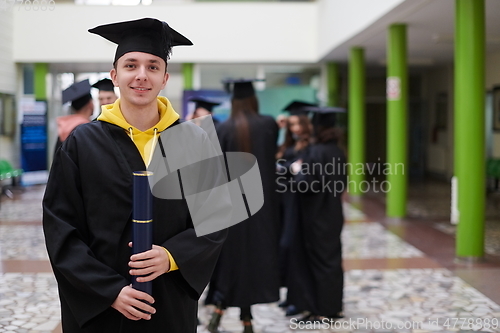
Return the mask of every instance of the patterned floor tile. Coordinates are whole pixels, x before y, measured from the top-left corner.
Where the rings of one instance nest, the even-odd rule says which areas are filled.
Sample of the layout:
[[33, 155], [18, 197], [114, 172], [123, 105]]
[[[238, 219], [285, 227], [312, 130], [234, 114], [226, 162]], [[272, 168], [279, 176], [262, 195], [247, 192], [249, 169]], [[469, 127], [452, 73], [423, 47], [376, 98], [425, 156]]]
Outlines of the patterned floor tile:
[[385, 258], [404, 258], [420, 257], [425, 256], [420, 250], [405, 242], [400, 238], [377, 223], [367, 222], [357, 222], [344, 225], [341, 238], [343, 247], [343, 259], [362, 259]]
[[[500, 306], [492, 301], [446, 269], [399, 269], [397, 270], [355, 270], [346, 272], [344, 294], [345, 318], [335, 321], [326, 320], [316, 325], [300, 326], [296, 320], [299, 316], [285, 318], [283, 310], [278, 307], [276, 303], [252, 306], [255, 331], [263, 333], [278, 332], [288, 333], [297, 332], [358, 332], [373, 333], [392, 332], [405, 333], [474, 331], [475, 332], [500, 332]], [[221, 323], [221, 331], [231, 333], [242, 332], [242, 326], [239, 320], [239, 309], [230, 307], [225, 314]], [[205, 326], [214, 308], [199, 306], [199, 317], [202, 324], [198, 328], [198, 333], [207, 333]]]
[[56, 283], [55, 279], [52, 273], [36, 273], [32, 274], [20, 273], [0, 273], [0, 332], [6, 332], [11, 331], [21, 333], [51, 333], [60, 322], [60, 309]]
[[[336, 332], [381, 333], [385, 332], [410, 333], [439, 332], [500, 332], [500, 306], [445, 269], [413, 269], [375, 270], [350, 270], [345, 273], [345, 288], [344, 292], [345, 318], [334, 322], [324, 322], [318, 327], [299, 327], [296, 323], [297, 316], [287, 318], [276, 303], [252, 306], [255, 333]], [[33, 333], [51, 332], [60, 323], [60, 313], [55, 280], [51, 273], [0, 273], [0, 332]], [[48, 260], [45, 248], [41, 225], [16, 225], [16, 222], [41, 221], [41, 199], [43, 195], [43, 186], [21, 194], [22, 200], [3, 199], [0, 211], [0, 260]], [[400, 239], [398, 230], [387, 229], [375, 222], [366, 222], [366, 215], [353, 205], [345, 204], [344, 209], [347, 222], [342, 233], [344, 259], [410, 258], [423, 257], [423, 253]], [[221, 323], [222, 333], [242, 332], [242, 326], [239, 320], [239, 309], [229, 308]], [[199, 305], [199, 317], [202, 324], [198, 328], [199, 333], [208, 333], [205, 327], [213, 308]], [[287, 292], [283, 288], [282, 297]], [[10, 223], [1, 225], [5, 221]]]
[[3, 222], [16, 223], [36, 221], [41, 223], [42, 217], [42, 206], [41, 204], [45, 188], [45, 186], [35, 186], [26, 189], [19, 193], [16, 190], [15, 200], [13, 200], [3, 197], [0, 207], [0, 224]]
[[38, 225], [19, 226], [13, 225], [0, 225], [0, 260], [48, 260], [42, 226]]

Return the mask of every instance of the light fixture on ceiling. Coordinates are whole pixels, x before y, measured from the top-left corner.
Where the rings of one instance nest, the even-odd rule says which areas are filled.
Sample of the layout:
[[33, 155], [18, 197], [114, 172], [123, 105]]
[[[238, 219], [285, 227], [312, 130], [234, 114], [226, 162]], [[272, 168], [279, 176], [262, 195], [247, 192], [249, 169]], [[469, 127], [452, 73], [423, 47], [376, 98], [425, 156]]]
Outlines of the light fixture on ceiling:
[[[430, 58], [408, 58], [407, 63], [410, 66], [430, 66], [435, 64], [434, 59]], [[387, 64], [387, 59], [383, 58], [384, 59], [379, 59], [378, 63], [381, 65], [386, 66]]]
[[434, 33], [436, 34], [432, 34], [432, 41], [436, 44], [453, 44], [454, 42], [454, 36], [452, 35], [446, 35], [440, 34]]
[[[454, 35], [448, 35], [438, 34], [436, 33], [432, 35], [432, 39], [435, 44], [453, 44], [454, 42]], [[485, 40], [486, 44], [500, 44], [500, 36], [496, 35], [486, 35], [486, 36]]]
[[112, 0], [112, 4], [114, 5], [123, 6], [135, 6], [140, 4], [140, 0]]

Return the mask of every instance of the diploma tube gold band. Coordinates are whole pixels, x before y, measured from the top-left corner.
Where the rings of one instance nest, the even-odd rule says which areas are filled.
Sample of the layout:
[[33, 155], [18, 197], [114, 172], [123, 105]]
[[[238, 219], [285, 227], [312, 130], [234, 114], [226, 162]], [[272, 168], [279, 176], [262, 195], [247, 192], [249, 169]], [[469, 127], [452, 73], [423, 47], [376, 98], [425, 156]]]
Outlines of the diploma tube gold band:
[[136, 176], [152, 176], [153, 174], [153, 172], [149, 171], [141, 171], [137, 172], [133, 172], [133, 175]]
[[149, 223], [153, 222], [152, 218], [151, 220], [134, 220], [133, 218], [132, 222], [137, 223]]

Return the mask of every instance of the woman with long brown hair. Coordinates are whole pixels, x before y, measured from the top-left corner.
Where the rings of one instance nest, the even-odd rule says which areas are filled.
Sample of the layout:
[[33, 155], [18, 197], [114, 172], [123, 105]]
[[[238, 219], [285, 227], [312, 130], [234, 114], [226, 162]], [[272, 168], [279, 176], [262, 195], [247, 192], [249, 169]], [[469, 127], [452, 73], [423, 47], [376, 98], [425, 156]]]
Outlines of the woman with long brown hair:
[[290, 114], [286, 121], [286, 126], [285, 139], [283, 143], [279, 148], [276, 156], [278, 160], [283, 159], [287, 150], [290, 150], [296, 152], [302, 151], [309, 143], [312, 138], [312, 126], [308, 117], [308, 112], [303, 110], [305, 107], [314, 106], [314, 104], [298, 101], [293, 101], [283, 109], [289, 112]]
[[[289, 167], [304, 154], [312, 139], [312, 126], [308, 117], [308, 113], [304, 108], [314, 106], [314, 104], [296, 100], [287, 105], [284, 110], [289, 112], [289, 117], [287, 118], [285, 138], [284, 142], [279, 148], [277, 155], [277, 172], [278, 176], [277, 181], [278, 187], [277, 191], [281, 194], [281, 227], [279, 249], [279, 255], [281, 286], [287, 287], [287, 277], [296, 273], [289, 270], [289, 254], [292, 241], [297, 228], [299, 212], [298, 209], [298, 199], [295, 186], [293, 186], [294, 175]], [[300, 311], [286, 300], [279, 304], [281, 307], [286, 308], [286, 316], [296, 315]]]
[[279, 300], [278, 231], [278, 205], [276, 193], [275, 156], [277, 148], [278, 127], [273, 117], [259, 114], [258, 102], [251, 80], [230, 81], [234, 85], [231, 102], [232, 106], [230, 118], [218, 126], [217, 131], [222, 151], [227, 152], [235, 151], [251, 153], [256, 157], [262, 180], [264, 203], [261, 209], [246, 220], [231, 227], [220, 256], [210, 283], [206, 304], [216, 304], [216, 309], [208, 326], [210, 332], [218, 332], [218, 327], [225, 307], [240, 307], [241, 311], [240, 318], [243, 323], [245, 333], [253, 333], [252, 322], [251, 305], [261, 303], [271, 303]]
[[290, 277], [288, 287], [288, 300], [298, 308], [309, 313], [299, 321], [303, 323], [321, 322], [325, 319], [333, 319], [342, 317], [343, 305], [343, 277], [341, 243], [340, 237], [344, 221], [341, 196], [346, 187], [347, 183], [345, 172], [345, 154], [338, 145], [339, 137], [335, 128], [335, 113], [344, 110], [339, 108], [324, 108], [319, 107], [308, 109], [314, 112], [313, 122], [315, 137], [315, 143], [310, 146], [306, 154], [291, 167], [298, 172], [295, 177], [299, 190], [298, 194], [300, 214], [298, 228], [291, 250], [289, 263], [296, 274]]

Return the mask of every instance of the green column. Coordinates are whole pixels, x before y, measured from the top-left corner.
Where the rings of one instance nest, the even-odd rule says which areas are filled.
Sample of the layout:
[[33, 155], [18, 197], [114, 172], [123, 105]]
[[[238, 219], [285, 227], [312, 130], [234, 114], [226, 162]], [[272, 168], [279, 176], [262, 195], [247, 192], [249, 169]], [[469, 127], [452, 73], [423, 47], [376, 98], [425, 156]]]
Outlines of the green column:
[[349, 186], [349, 193], [358, 197], [361, 193], [360, 183], [364, 180], [365, 146], [365, 75], [364, 48], [354, 47], [350, 50], [349, 67], [348, 97], [349, 101], [348, 116], [348, 162], [350, 163]]
[[455, 37], [455, 82], [454, 103], [455, 107], [454, 140], [454, 167], [458, 182], [458, 200], [459, 220], [456, 237], [456, 256], [464, 258], [481, 258], [484, 253], [485, 184], [485, 166], [484, 119], [485, 49], [485, 5], [484, 0], [456, 0]]
[[407, 153], [408, 142], [407, 133], [408, 119], [407, 115], [408, 111], [408, 87], [407, 56], [406, 25], [402, 24], [395, 24], [390, 26], [388, 31], [387, 62], [387, 156], [387, 163], [384, 169], [387, 176], [387, 180], [391, 186], [387, 193], [386, 216], [399, 218], [406, 216], [406, 210], [408, 174]]
[[183, 71], [184, 86], [184, 90], [192, 90], [193, 88], [193, 74], [194, 64], [192, 63], [183, 63], [182, 67]]
[[326, 66], [327, 70], [327, 84], [328, 106], [340, 106], [340, 80], [339, 73], [338, 64], [333, 62], [328, 62]]
[[49, 70], [49, 65], [46, 63], [36, 63], [34, 66], [34, 89], [35, 99], [38, 100], [47, 100], [46, 85], [46, 75], [48, 74]]

